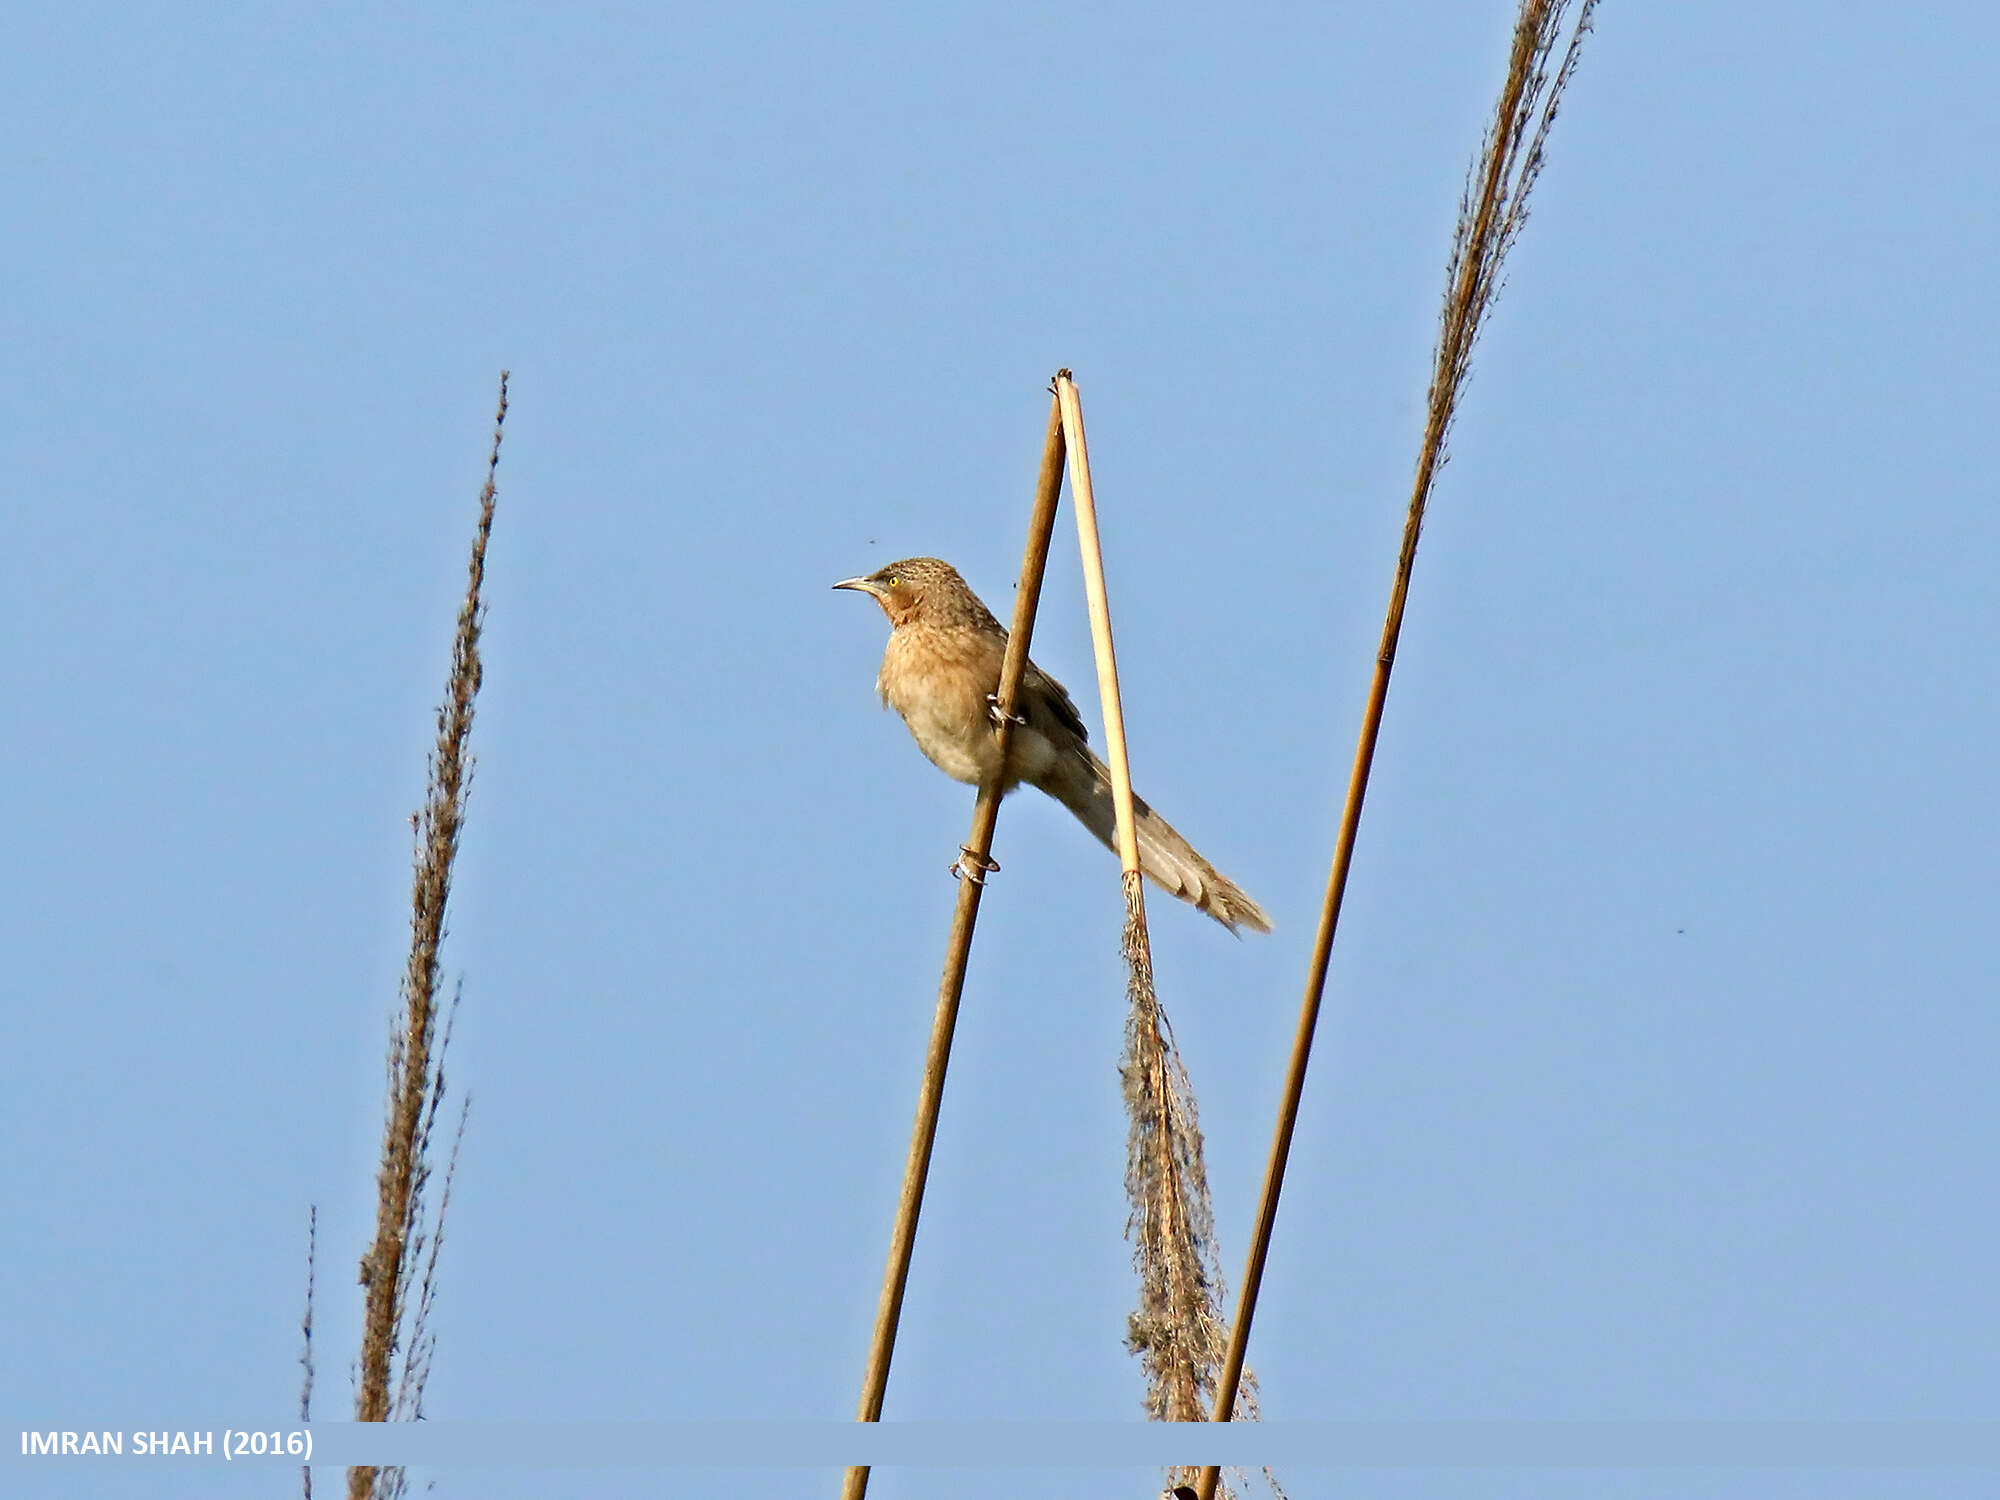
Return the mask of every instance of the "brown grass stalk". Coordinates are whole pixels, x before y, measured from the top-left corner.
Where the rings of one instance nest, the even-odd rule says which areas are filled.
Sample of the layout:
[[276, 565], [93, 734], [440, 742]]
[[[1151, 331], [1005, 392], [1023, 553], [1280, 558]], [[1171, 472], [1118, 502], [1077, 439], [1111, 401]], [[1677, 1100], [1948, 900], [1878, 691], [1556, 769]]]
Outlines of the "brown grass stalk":
[[[1428, 395], [1426, 423], [1376, 664], [1354, 761], [1239, 1303], [1211, 1417], [1219, 1422], [1232, 1418], [1247, 1344], [1270, 1243], [1329, 963], [1407, 600], [1424, 515], [1437, 472], [1443, 466], [1459, 397], [1485, 317], [1502, 288], [1504, 262], [1527, 219], [1530, 194], [1543, 166], [1548, 136], [1591, 24], [1597, 0], [1582, 0], [1570, 25], [1571, 0], [1521, 0], [1505, 79], [1488, 130], [1461, 199]], [[1214, 1500], [1220, 1470], [1204, 1467], [1196, 1487], [1198, 1500]]]
[[[1103, 555], [1079, 391], [1067, 370], [1055, 380], [1063, 420], [1115, 812], [1125, 912], [1120, 944], [1127, 963], [1128, 1014], [1121, 1077], [1129, 1121], [1126, 1184], [1131, 1207], [1127, 1227], [1140, 1280], [1140, 1303], [1128, 1320], [1127, 1347], [1140, 1358], [1147, 1385], [1146, 1410], [1153, 1421], [1201, 1421], [1219, 1369], [1225, 1342], [1220, 1300], [1223, 1294], [1195, 1097], [1156, 991], [1137, 846], [1135, 814]], [[1254, 1378], [1238, 1397], [1239, 1415], [1256, 1418]], [[1193, 1470], [1174, 1470], [1168, 1483], [1193, 1477]]]
[[[996, 780], [983, 785], [977, 794], [970, 833], [958, 868], [961, 876], [907, 1162], [858, 1410], [858, 1421], [879, 1422], [936, 1132], [949, 1057], [983, 885], [982, 871], [991, 867], [990, 853], [1002, 791]], [[998, 720], [996, 737], [1003, 764], [1013, 724], [1011, 714], [1024, 676], [1064, 467], [1064, 445], [1059, 404], [1052, 403], [1009, 639], [996, 697]], [[845, 1472], [841, 1500], [862, 1500], [867, 1489], [870, 1467], [856, 1465]]]
[[[359, 1280], [365, 1289], [363, 1335], [358, 1370], [356, 1419], [365, 1422], [419, 1419], [433, 1345], [429, 1332], [444, 1200], [435, 1215], [426, 1213], [434, 1128], [444, 1095], [443, 1059], [449, 1039], [449, 1019], [443, 1044], [437, 1045], [439, 953], [472, 772], [470, 737], [482, 669], [479, 645], [484, 613], [482, 598], [486, 553], [495, 512], [497, 464], [507, 407], [508, 374], [502, 371], [491, 451], [469, 563], [467, 592], [459, 611], [444, 702], [439, 709], [424, 809], [412, 820], [418, 836], [412, 894], [411, 947], [402, 987], [403, 1010], [387, 1055], [388, 1097], [379, 1184], [376, 1236], [360, 1263]], [[358, 1466], [349, 1470], [349, 1500], [387, 1500], [404, 1492], [403, 1470]], [[446, 1201], [458, 1150], [455, 1139], [444, 1188]]]

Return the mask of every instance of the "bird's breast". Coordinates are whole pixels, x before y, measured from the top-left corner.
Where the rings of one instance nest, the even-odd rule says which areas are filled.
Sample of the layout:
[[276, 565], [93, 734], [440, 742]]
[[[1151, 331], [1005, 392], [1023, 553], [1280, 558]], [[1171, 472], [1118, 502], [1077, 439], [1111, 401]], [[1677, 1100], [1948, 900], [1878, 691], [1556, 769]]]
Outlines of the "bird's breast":
[[948, 777], [976, 785], [991, 775], [998, 765], [988, 698], [997, 688], [1000, 657], [1005, 647], [977, 633], [904, 627], [892, 633], [877, 683], [883, 700], [900, 714], [923, 753]]

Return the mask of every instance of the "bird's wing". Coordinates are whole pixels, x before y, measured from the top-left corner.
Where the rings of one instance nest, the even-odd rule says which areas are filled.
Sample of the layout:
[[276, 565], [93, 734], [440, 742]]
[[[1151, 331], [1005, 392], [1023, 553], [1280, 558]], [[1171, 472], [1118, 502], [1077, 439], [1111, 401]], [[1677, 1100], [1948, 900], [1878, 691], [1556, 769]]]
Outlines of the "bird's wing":
[[[1079, 743], [1088, 743], [1087, 727], [1071, 697], [1061, 684], [1035, 666], [1031, 660], [1027, 666], [1022, 692], [1023, 708], [1032, 725], [1043, 714], [1057, 726], [1073, 735]], [[1046, 732], [1048, 726], [1035, 724]]]

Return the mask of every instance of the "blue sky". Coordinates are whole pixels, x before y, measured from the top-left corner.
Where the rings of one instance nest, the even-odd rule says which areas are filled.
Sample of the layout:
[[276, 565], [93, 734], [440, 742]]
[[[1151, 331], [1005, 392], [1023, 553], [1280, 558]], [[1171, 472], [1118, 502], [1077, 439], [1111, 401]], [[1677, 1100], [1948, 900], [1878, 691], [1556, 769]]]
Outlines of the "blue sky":
[[[388, 1023], [405, 947], [409, 844], [501, 366], [513, 369], [473, 803], [446, 961], [465, 989], [450, 1078], [474, 1100], [448, 1235], [432, 1413], [451, 1418], [847, 1417], [857, 1389], [972, 794], [932, 771], [872, 694], [884, 623], [829, 582], [916, 552], [947, 556], [1005, 614], [1055, 368], [1074, 367], [1086, 401], [1137, 786], [1276, 917], [1276, 935], [1237, 942], [1191, 911], [1153, 902], [1158, 979], [1200, 1094], [1226, 1269], [1239, 1267], [1402, 515], [1456, 195], [1503, 66], [1510, 6], [1425, 0], [1392, 6], [523, 7], [27, 7], [0, 58], [5, 367], [0, 369], [0, 762], [6, 777], [1, 1407], [17, 1425], [252, 1424], [293, 1410], [307, 1206], [321, 1213], [320, 1414], [345, 1415]], [[1272, 1418], [1896, 1419], [1993, 1417], [2000, 1384], [1995, 1192], [1994, 553], [1996, 22], [1988, 9], [1610, 4], [1586, 53], [1433, 505], [1252, 1356]], [[1117, 1059], [1123, 1018], [1115, 863], [1053, 805], [1025, 795], [1004, 808], [888, 1408], [892, 1418], [1137, 1418]], [[1298, 1474], [1294, 1496], [1679, 1496], [1685, 1473]], [[1060, 528], [1035, 654], [1097, 718], [1076, 554]], [[1977, 1474], [1710, 1473], [1706, 1495], [1977, 1494]], [[442, 1473], [438, 1493], [656, 1495], [662, 1474]], [[121, 1494], [267, 1494], [273, 1473], [119, 1471]], [[17, 1468], [15, 1494], [83, 1494], [104, 1472]], [[732, 1494], [833, 1493], [831, 1477], [744, 1473]], [[882, 1500], [937, 1493], [939, 1475], [881, 1472]], [[950, 1475], [956, 1495], [1015, 1494], [1020, 1476]], [[1106, 1476], [1056, 1473], [1041, 1493], [1097, 1496]]]

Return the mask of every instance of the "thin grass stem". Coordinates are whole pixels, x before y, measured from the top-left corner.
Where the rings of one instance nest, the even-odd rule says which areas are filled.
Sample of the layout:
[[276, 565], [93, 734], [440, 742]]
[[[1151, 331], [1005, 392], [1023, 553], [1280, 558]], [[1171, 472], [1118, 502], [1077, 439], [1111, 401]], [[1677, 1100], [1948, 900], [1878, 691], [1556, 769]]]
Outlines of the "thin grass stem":
[[[1521, 0], [1507, 71], [1485, 141], [1461, 201], [1428, 397], [1426, 424], [1386, 615], [1336, 843], [1241, 1292], [1210, 1420], [1230, 1421], [1261, 1286], [1372, 764], [1428, 499], [1445, 457], [1458, 399], [1483, 322], [1502, 285], [1503, 262], [1526, 220], [1528, 197], [1541, 169], [1548, 133], [1592, 22], [1596, 0], [1583, 0], [1557, 71], [1548, 70], [1570, 9], [1570, 0]], [[1197, 1500], [1213, 1500], [1221, 1471], [1209, 1465], [1196, 1484]]]
[[[316, 1287], [317, 1210], [315, 1205], [310, 1205], [305, 1305], [301, 1323], [302, 1349], [300, 1360], [302, 1375], [300, 1399], [300, 1419], [302, 1424], [310, 1426], [312, 1398], [315, 1380], [313, 1341], [314, 1308]], [[312, 1472], [309, 1464], [301, 1466], [302, 1500], [312, 1500], [313, 1492]]]
[[[997, 779], [980, 786], [960, 868], [961, 874], [907, 1162], [858, 1409], [860, 1422], [880, 1421], [935, 1137], [945, 1080], [974, 929], [1004, 784]], [[1025, 672], [1064, 468], [1064, 443], [1059, 402], [1052, 403], [1009, 639], [996, 696], [998, 761], [1004, 766], [1013, 724], [1012, 712]], [[869, 1466], [852, 1466], [845, 1472], [842, 1500], [862, 1500], [868, 1486]]]

